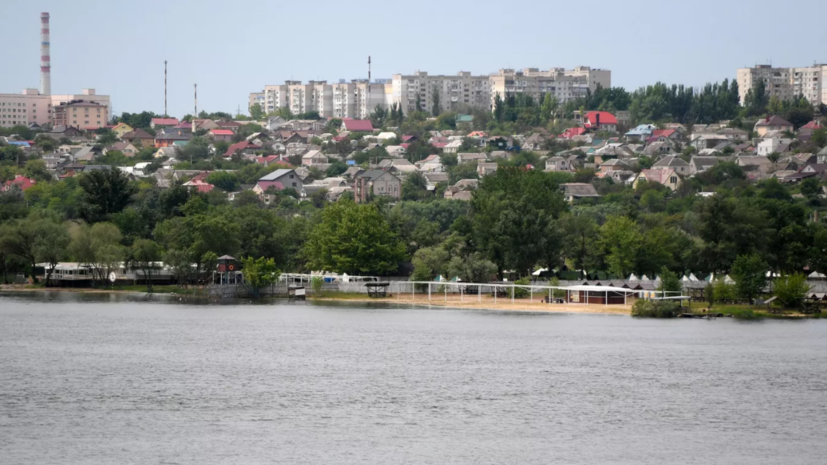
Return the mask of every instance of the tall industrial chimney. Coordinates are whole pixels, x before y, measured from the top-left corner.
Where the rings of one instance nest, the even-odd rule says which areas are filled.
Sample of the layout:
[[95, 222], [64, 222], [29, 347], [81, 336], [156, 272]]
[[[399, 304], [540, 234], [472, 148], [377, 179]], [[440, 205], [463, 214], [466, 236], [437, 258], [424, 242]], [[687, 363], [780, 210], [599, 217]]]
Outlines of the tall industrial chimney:
[[43, 95], [51, 95], [51, 85], [50, 72], [51, 68], [50, 61], [50, 37], [49, 24], [50, 16], [48, 12], [43, 12], [41, 15], [41, 78], [40, 93]]

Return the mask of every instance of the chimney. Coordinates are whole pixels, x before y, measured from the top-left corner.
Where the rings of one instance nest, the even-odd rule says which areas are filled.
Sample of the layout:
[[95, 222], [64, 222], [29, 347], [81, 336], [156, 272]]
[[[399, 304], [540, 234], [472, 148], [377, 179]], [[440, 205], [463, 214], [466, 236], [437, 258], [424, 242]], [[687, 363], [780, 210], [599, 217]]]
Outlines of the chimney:
[[770, 119], [770, 118], [768, 115], [765, 120], [766, 123], [769, 123]]
[[600, 122], [600, 114], [598, 111], [595, 115], [596, 119], [596, 125], [598, 128], [599, 130]]
[[41, 80], [40, 93], [43, 95], [51, 95], [51, 90], [50, 71], [51, 67], [50, 62], [50, 35], [49, 24], [50, 16], [48, 12], [43, 12], [41, 15]]

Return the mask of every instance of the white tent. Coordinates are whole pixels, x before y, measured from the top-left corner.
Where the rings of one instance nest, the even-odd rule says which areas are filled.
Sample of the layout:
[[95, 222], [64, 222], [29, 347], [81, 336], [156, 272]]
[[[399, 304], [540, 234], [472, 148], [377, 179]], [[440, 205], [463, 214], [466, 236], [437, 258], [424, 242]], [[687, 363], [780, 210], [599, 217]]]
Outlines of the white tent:
[[689, 280], [695, 282], [699, 281], [699, 280], [694, 274], [690, 273], [689, 278]]
[[808, 274], [808, 279], [827, 279], [827, 275], [814, 271], [814, 272], [809, 275]]
[[724, 278], [724, 282], [727, 284], [735, 284], [735, 281], [727, 275]]
[[640, 277], [641, 281], [650, 281], [650, 279], [645, 275], [644, 274], [641, 278]]
[[546, 268], [541, 268], [531, 274], [534, 276], [539, 276], [544, 272], [548, 271], [548, 269]]
[[681, 278], [682, 283], [683, 282], [690, 282], [693, 280], [685, 275]]
[[631, 274], [628, 279], [628, 281], [633, 282], [637, 282], [639, 279], [635, 274]]

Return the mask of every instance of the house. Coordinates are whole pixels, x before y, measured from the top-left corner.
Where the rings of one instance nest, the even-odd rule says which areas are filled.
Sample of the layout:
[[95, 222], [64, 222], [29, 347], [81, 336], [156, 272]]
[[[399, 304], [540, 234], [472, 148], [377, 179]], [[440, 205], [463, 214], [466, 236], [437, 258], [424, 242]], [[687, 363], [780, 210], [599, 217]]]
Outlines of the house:
[[406, 159], [384, 159], [379, 162], [378, 167], [380, 169], [400, 174], [402, 176], [412, 173], [417, 171], [417, 167]]
[[794, 174], [784, 177], [784, 181], [789, 182], [797, 182], [809, 178], [817, 178], [820, 182], [824, 180], [827, 173], [827, 164], [808, 164], [800, 169]]
[[363, 203], [368, 201], [371, 196], [383, 196], [398, 199], [401, 197], [401, 180], [389, 172], [380, 170], [370, 170], [358, 176], [354, 179], [353, 186], [354, 197], [357, 203]]
[[221, 129], [219, 125], [215, 121], [208, 119], [195, 119], [190, 123], [183, 122], [176, 127], [187, 128], [186, 124], [189, 124], [189, 128], [194, 132], [200, 130], [209, 131], [215, 129]]
[[735, 160], [736, 164], [742, 168], [749, 178], [754, 180], [766, 177], [774, 168], [773, 163], [766, 156], [746, 155], [738, 155]]
[[210, 137], [215, 141], [231, 142], [234, 135], [233, 131], [229, 129], [211, 129], [209, 132]]
[[150, 147], [154, 146], [154, 141], [155, 137], [150, 134], [142, 129], [137, 129], [126, 133], [121, 136], [121, 140], [131, 143], [136, 146], [146, 147]]
[[487, 146], [495, 148], [500, 150], [504, 150], [513, 144], [507, 138], [500, 136], [494, 136], [487, 139], [486, 138], [486, 142]]
[[176, 118], [152, 118], [149, 126], [153, 129], [169, 128], [173, 128], [179, 124], [179, 120]]
[[544, 144], [546, 139], [544, 135], [540, 133], [534, 133], [523, 141], [522, 146], [523, 149], [533, 151], [541, 150]]
[[245, 140], [234, 144], [230, 145], [226, 152], [225, 151], [224, 157], [231, 157], [236, 154], [249, 155], [255, 155], [255, 151], [261, 150], [261, 147], [253, 144]]
[[201, 193], [208, 193], [212, 191], [215, 186], [209, 183], [202, 179], [195, 178], [183, 184], [183, 186], [193, 191]]
[[746, 142], [749, 138], [749, 133], [741, 129], [735, 128], [724, 128], [718, 130], [715, 134], [721, 135], [727, 138], [728, 140], [738, 142]]
[[8, 192], [16, 187], [23, 191], [27, 190], [36, 184], [36, 180], [28, 178], [24, 176], [20, 175], [16, 175], [14, 179], [6, 181], [3, 185], [2, 190], [4, 192]]
[[690, 173], [690, 168], [688, 163], [676, 155], [669, 155], [664, 157], [652, 166], [653, 169], [669, 169], [673, 170], [678, 174], [682, 176], [688, 176]]
[[175, 142], [184, 141], [188, 141], [192, 139], [192, 132], [182, 129], [176, 129], [170, 128], [158, 133], [155, 137], [155, 147], [158, 148], [172, 146]]
[[756, 150], [757, 155], [766, 156], [772, 153], [777, 153], [781, 154], [789, 151], [792, 141], [791, 139], [777, 138], [769, 138], [761, 140], [757, 145]]
[[388, 146], [387, 145], [386, 150], [389, 156], [399, 158], [404, 157], [406, 153], [406, 148], [400, 145], [401, 146]]
[[487, 155], [484, 153], [457, 153], [457, 163], [460, 164], [467, 163], [475, 161], [479, 161], [478, 162], [487, 160]]
[[462, 145], [462, 141], [460, 140], [456, 140], [449, 142], [443, 147], [442, 148], [443, 152], [447, 154], [452, 154], [457, 153], [459, 149]]
[[478, 163], [477, 168], [477, 174], [481, 177], [496, 173], [498, 167], [498, 163]]
[[104, 155], [106, 155], [112, 151], [119, 151], [123, 153], [126, 157], [131, 157], [137, 154], [139, 150], [135, 146], [129, 142], [121, 141], [123, 142], [118, 142], [108, 147], [103, 150]]
[[623, 160], [619, 159], [612, 159], [607, 161], [600, 164], [599, 167], [600, 171], [605, 173], [608, 172], [618, 170], [628, 171], [630, 168], [629, 164]]
[[131, 126], [125, 123], [121, 122], [114, 126], [110, 131], [117, 136], [120, 140], [124, 134], [131, 132], [134, 130]]
[[665, 137], [674, 142], [680, 142], [684, 137], [682, 132], [676, 129], [672, 128], [665, 129], [653, 129], [651, 136], [656, 137]]
[[76, 162], [89, 162], [94, 160], [98, 154], [98, 153], [94, 151], [94, 146], [83, 146], [77, 151], [72, 154], [72, 159]]
[[322, 170], [326, 170], [330, 165], [329, 161], [327, 156], [323, 154], [320, 150], [311, 150], [302, 156], [302, 160], [301, 162], [303, 166], [311, 167], [315, 167]]
[[469, 133], [466, 137], [470, 138], [481, 139], [485, 139], [489, 136], [483, 131], [476, 131]]
[[271, 116], [267, 118], [265, 125], [264, 123], [264, 128], [271, 132], [275, 131], [287, 124], [287, 120], [279, 116]]
[[433, 154], [435, 155], [430, 155], [424, 159], [419, 161], [415, 163], [418, 168], [422, 171], [426, 172], [443, 171], [444, 167], [441, 162], [441, 156]]
[[565, 199], [569, 202], [572, 202], [577, 199], [586, 198], [600, 198], [593, 184], [587, 183], [564, 183], [560, 185], [560, 187], [564, 194]]
[[545, 165], [545, 171], [564, 171], [569, 172], [573, 170], [573, 168], [570, 163], [566, 158], [558, 156], [550, 158], [546, 160]]
[[444, 199], [454, 200], [471, 201], [473, 192], [477, 188], [479, 181], [476, 179], [465, 179], [457, 182], [455, 185], [447, 187], [443, 195]]
[[376, 136], [376, 140], [383, 141], [387, 141], [394, 140], [398, 137], [395, 133], [391, 132], [383, 132]]
[[625, 136], [627, 142], [637, 142], [644, 141], [653, 135], [653, 131], [657, 129], [656, 125], [650, 124], [642, 124], [626, 133]]
[[234, 131], [234, 132], [238, 130], [242, 125], [243, 124], [238, 122], [232, 121], [217, 121], [216, 123], [219, 129], [228, 129]]
[[564, 139], [572, 139], [578, 136], [584, 136], [586, 129], [581, 127], [577, 127], [575, 128], [569, 128], [565, 130], [561, 133], [560, 137]]
[[729, 140], [726, 136], [712, 133], [702, 133], [700, 134], [693, 134], [690, 144], [693, 147], [698, 151], [714, 148], [724, 142], [729, 142]]
[[162, 147], [157, 150], [153, 155], [154, 158], [159, 158], [166, 157], [171, 159], [175, 158], [176, 152], [176, 147]]
[[441, 183], [445, 184], [449, 181], [449, 177], [448, 173], [442, 172], [430, 172], [423, 174], [427, 182], [426, 190], [435, 190], [437, 184]]
[[681, 183], [681, 179], [675, 171], [671, 169], [645, 169], [640, 172], [633, 182], [632, 186], [636, 189], [641, 181], [646, 181], [651, 183], [655, 183], [663, 185], [674, 191], [677, 190]]
[[365, 172], [365, 170], [357, 166], [350, 166], [343, 174], [343, 176], [349, 179], [353, 179], [358, 176]]
[[290, 188], [301, 194], [303, 191], [303, 181], [294, 169], [279, 169], [260, 178], [252, 190], [262, 198], [268, 189], [273, 189], [279, 191]]
[[777, 131], [781, 132], [788, 131], [792, 132], [794, 128], [793, 124], [776, 115], [772, 116], [769, 116], [755, 123], [754, 130], [761, 138], [770, 131]]
[[341, 131], [357, 132], [362, 133], [372, 133], [374, 129], [370, 120], [360, 120], [346, 119], [342, 121]]
[[616, 117], [610, 113], [603, 111], [592, 111], [585, 114], [583, 118], [583, 128], [590, 129], [596, 131], [601, 131], [616, 132], [618, 123]]
[[266, 156], [262, 156], [254, 158], [254, 162], [261, 165], [266, 167], [272, 164], [282, 164], [286, 167], [290, 166], [282, 161], [281, 156], [277, 155], [268, 155]]
[[715, 156], [705, 156], [695, 155], [690, 159], [689, 166], [689, 174], [693, 175], [704, 172], [710, 169], [719, 162], [719, 158]]

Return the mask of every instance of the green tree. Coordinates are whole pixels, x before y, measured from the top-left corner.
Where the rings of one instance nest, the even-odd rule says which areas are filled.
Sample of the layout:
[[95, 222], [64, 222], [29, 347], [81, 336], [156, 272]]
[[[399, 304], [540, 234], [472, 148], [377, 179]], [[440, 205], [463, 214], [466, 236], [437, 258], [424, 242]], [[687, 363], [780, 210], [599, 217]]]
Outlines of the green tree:
[[751, 304], [753, 300], [763, 289], [766, 284], [766, 274], [768, 270], [768, 264], [757, 254], [741, 255], [737, 257], [733, 264], [731, 272], [732, 276], [736, 283], [735, 286], [737, 294], [745, 299]]
[[254, 121], [260, 121], [264, 119], [264, 111], [259, 103], [254, 103], [249, 110], [251, 119]]
[[434, 117], [438, 116], [442, 113], [442, 109], [440, 105], [440, 94], [438, 86], [434, 85], [432, 93], [432, 113]]
[[27, 218], [0, 225], [0, 249], [7, 254], [16, 256], [27, 263], [30, 267], [29, 269], [32, 280], [35, 278], [34, 271], [37, 263], [39, 242], [42, 231], [50, 227], [45, 225], [50, 221], [45, 219], [39, 219], [31, 216]]
[[34, 251], [37, 260], [47, 264], [45, 280], [45, 286], [49, 287], [51, 276], [55, 267], [66, 254], [66, 250], [70, 242], [70, 238], [66, 228], [47, 219], [38, 220], [37, 237], [34, 242]]
[[252, 291], [255, 298], [260, 298], [260, 290], [277, 282], [281, 273], [276, 268], [275, 260], [271, 258], [268, 259], [263, 257], [256, 259], [252, 257], [242, 258], [242, 272], [246, 286]]
[[774, 294], [782, 303], [786, 308], [797, 309], [803, 307], [805, 300], [811, 289], [804, 274], [794, 274], [783, 276], [775, 280], [773, 286], [774, 290]]
[[205, 181], [226, 192], [233, 192], [237, 190], [239, 182], [237, 176], [234, 172], [222, 171], [214, 171], [207, 176]]
[[128, 204], [132, 195], [136, 192], [136, 188], [131, 184], [126, 174], [117, 169], [109, 169], [95, 170], [81, 175], [79, 181], [80, 186], [83, 190], [83, 203], [81, 210], [84, 217], [90, 223], [106, 220], [112, 215], [122, 211]]
[[421, 172], [415, 172], [408, 175], [402, 185], [402, 200], [423, 200], [429, 197], [433, 197], [432, 194], [427, 191], [427, 180]]
[[682, 285], [680, 279], [677, 274], [671, 271], [664, 266], [661, 270], [660, 275], [661, 282], [660, 289], [664, 296], [671, 296], [682, 291]]
[[148, 239], [137, 239], [131, 247], [131, 254], [134, 261], [140, 271], [142, 272], [148, 291], [152, 291], [152, 274], [158, 267], [157, 262], [161, 261], [163, 249], [158, 243]]
[[709, 306], [710, 311], [711, 310], [716, 300], [715, 297], [715, 284], [711, 282], [706, 284], [704, 288], [704, 297]]
[[805, 179], [801, 183], [800, 191], [802, 195], [803, 195], [809, 199], [813, 199], [817, 197], [821, 192], [821, 187], [818, 179], [813, 177]]
[[600, 229], [600, 244], [606, 254], [606, 262], [610, 272], [622, 278], [626, 277], [634, 270], [636, 257], [643, 243], [643, 237], [637, 224], [629, 217], [613, 216]]
[[375, 205], [360, 205], [341, 199], [338, 203], [327, 205], [322, 213], [321, 222], [311, 232], [305, 247], [305, 253], [313, 270], [327, 270], [351, 274], [376, 274], [383, 275], [396, 271], [399, 263], [404, 257], [404, 244], [391, 232], [387, 222]]

